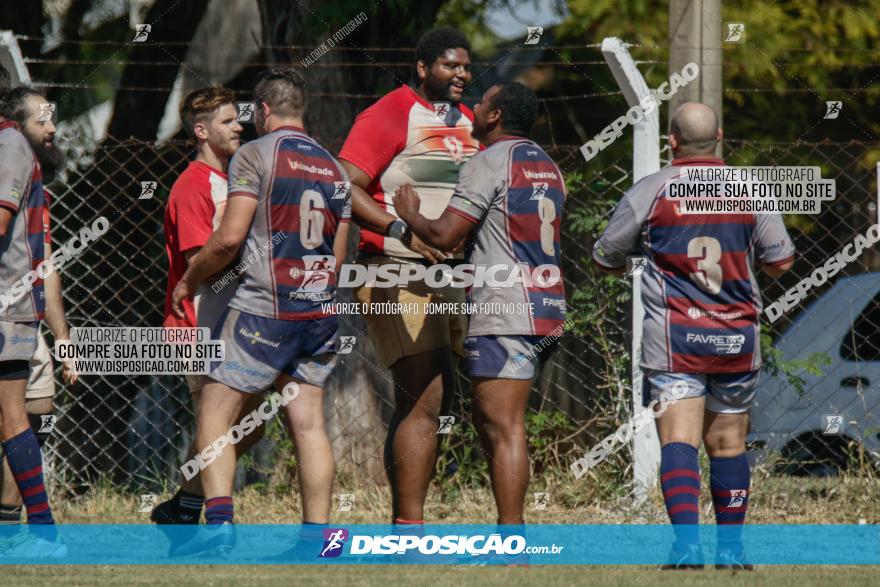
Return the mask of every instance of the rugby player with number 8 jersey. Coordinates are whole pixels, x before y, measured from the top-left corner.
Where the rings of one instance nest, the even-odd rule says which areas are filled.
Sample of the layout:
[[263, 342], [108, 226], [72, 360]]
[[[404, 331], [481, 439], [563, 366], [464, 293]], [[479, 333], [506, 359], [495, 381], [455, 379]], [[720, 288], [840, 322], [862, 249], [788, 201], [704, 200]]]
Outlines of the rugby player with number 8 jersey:
[[529, 391], [538, 368], [554, 346], [546, 341], [557, 338], [565, 319], [565, 293], [560, 271], [545, 279], [523, 280], [521, 272], [531, 272], [540, 266], [560, 266], [560, 229], [566, 192], [562, 174], [551, 158], [527, 136], [536, 118], [538, 101], [533, 91], [521, 84], [513, 82], [491, 86], [474, 109], [474, 137], [487, 147], [464, 164], [450, 203], [440, 217], [432, 221], [420, 213], [419, 195], [411, 185], [399, 187], [394, 203], [400, 216], [423, 241], [441, 249], [450, 249], [467, 238], [466, 254], [468, 262], [476, 266], [506, 266], [505, 276], [511, 284], [498, 287], [474, 286], [468, 300], [479, 306], [530, 304], [531, 312], [470, 315], [466, 345], [468, 371], [472, 379], [474, 423], [487, 458], [502, 532], [522, 532], [524, 501], [530, 477], [525, 421]]
[[778, 276], [792, 267], [794, 248], [779, 214], [681, 214], [677, 202], [666, 196], [667, 182], [678, 176], [683, 166], [724, 166], [723, 160], [715, 157], [716, 146], [723, 137], [715, 111], [700, 103], [684, 103], [671, 116], [669, 144], [675, 157], [671, 166], [642, 179], [626, 192], [593, 250], [593, 258], [599, 269], [622, 273], [628, 255], [635, 252], [647, 258], [641, 289], [645, 314], [641, 356], [646, 391], [655, 399], [685, 383], [688, 392], [657, 419], [661, 448], [661, 487], [676, 537], [666, 569], [703, 568], [704, 562], [698, 536], [700, 481], [698, 450], [702, 441], [710, 458], [710, 482], [718, 533], [716, 568], [751, 570], [742, 548], [741, 533], [749, 500], [750, 476], [745, 443], [748, 430], [748, 410], [755, 396], [761, 362], [759, 320], [762, 306], [759, 287], [751, 266], [757, 260], [768, 275]]
[[[243, 277], [226, 311], [212, 329], [211, 339], [224, 340], [225, 360], [213, 363], [202, 389], [198, 413], [197, 450], [204, 451], [218, 438], [225, 437], [251, 394], [261, 394], [274, 383], [280, 393], [292, 384], [298, 387], [284, 407], [291, 437], [295, 437], [304, 524], [318, 526], [328, 524], [334, 475], [333, 454], [324, 428], [323, 385], [335, 362], [337, 318], [323, 313], [322, 304], [335, 301], [336, 259], [343, 259], [351, 210], [347, 176], [337, 161], [302, 129], [306, 98], [304, 78], [294, 70], [273, 70], [262, 74], [254, 89], [255, 123], [260, 138], [241, 147], [230, 162], [227, 207], [220, 225], [190, 265], [173, 293], [172, 304], [179, 316], [183, 316], [181, 301], [192, 294], [199, 283], [227, 266], [241, 250]], [[201, 471], [207, 524], [175, 552], [183, 556], [228, 549], [234, 545], [232, 492], [235, 467], [234, 450], [225, 450]]]

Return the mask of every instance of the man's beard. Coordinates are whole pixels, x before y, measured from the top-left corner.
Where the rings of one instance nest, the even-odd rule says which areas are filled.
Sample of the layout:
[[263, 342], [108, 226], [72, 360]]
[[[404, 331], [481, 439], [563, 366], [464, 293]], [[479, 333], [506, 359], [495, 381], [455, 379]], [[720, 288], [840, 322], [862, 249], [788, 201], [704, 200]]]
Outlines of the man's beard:
[[459, 104], [461, 100], [457, 98], [453, 98], [451, 94], [451, 85], [453, 80], [450, 79], [448, 82], [444, 82], [428, 73], [425, 78], [424, 84], [425, 86], [426, 94], [429, 98], [442, 100], [443, 101], [449, 101], [455, 104]]
[[62, 168], [65, 162], [65, 156], [63, 152], [54, 146], [47, 146], [41, 142], [29, 141], [41, 166], [41, 171], [44, 184], [48, 184], [55, 180], [57, 171]]

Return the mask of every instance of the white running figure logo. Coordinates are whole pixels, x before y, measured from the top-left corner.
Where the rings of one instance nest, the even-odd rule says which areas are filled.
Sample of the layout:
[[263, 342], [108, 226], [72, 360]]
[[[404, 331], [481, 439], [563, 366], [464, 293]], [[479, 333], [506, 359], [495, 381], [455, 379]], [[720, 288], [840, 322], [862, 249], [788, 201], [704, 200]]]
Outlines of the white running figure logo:
[[342, 548], [343, 538], [343, 530], [340, 529], [330, 534], [327, 545], [322, 551], [320, 556], [323, 557], [328, 553]]

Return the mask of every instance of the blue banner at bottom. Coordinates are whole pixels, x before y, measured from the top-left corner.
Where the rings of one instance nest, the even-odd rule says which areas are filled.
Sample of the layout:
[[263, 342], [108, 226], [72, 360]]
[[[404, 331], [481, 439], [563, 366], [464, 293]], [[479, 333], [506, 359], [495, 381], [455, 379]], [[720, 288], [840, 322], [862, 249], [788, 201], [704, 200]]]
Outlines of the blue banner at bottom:
[[[403, 564], [656, 565], [668, 562], [676, 535], [671, 525], [539, 525], [517, 526], [475, 525], [427, 525], [423, 527], [379, 525], [333, 525], [325, 526], [270, 525], [178, 526], [133, 525], [79, 525], [0, 527], [0, 564]], [[762, 565], [880, 565], [880, 534], [876, 525], [748, 525], [740, 527], [706, 525], [690, 528], [691, 539], [697, 537], [707, 564], [712, 564], [719, 548], [743, 548], [750, 563]]]

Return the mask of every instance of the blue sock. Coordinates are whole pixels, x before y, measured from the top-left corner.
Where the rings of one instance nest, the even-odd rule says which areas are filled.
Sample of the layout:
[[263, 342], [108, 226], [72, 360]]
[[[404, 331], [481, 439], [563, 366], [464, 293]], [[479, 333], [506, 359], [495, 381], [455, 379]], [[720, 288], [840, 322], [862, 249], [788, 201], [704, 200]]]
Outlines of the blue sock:
[[697, 448], [685, 443], [675, 442], [663, 446], [661, 450], [661, 485], [668, 514], [674, 527], [678, 543], [683, 544], [699, 543], [699, 511], [700, 477]]
[[210, 498], [205, 501], [205, 518], [207, 524], [222, 524], [226, 522], [232, 523], [234, 511], [233, 502], [230, 496]]
[[750, 471], [748, 461], [745, 453], [735, 457], [719, 458], [710, 458], [710, 469], [711, 487], [717, 527], [719, 545], [724, 544], [728, 547], [734, 547], [741, 544], [742, 526], [745, 520], [750, 490]]
[[24, 432], [2, 443], [3, 449], [26, 508], [28, 524], [55, 524], [45, 489], [41, 455], [38, 441], [36, 436], [31, 428], [27, 428]]

